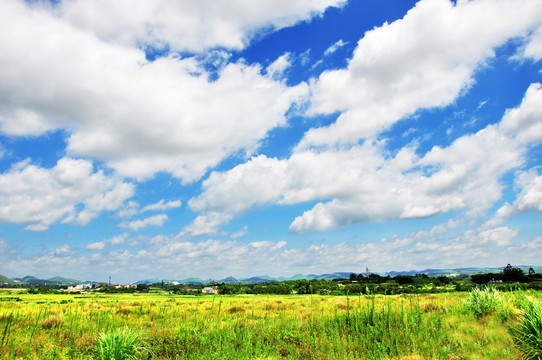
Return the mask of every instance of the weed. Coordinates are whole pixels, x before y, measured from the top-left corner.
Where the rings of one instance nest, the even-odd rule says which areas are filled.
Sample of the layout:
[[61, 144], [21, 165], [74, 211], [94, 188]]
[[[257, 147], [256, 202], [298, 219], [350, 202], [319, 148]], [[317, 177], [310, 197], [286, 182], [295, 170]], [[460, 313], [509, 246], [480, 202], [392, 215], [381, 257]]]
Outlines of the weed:
[[525, 297], [527, 301], [523, 301], [524, 307], [516, 324], [510, 327], [510, 331], [517, 347], [521, 355], [521, 359], [528, 360], [537, 360], [542, 359], [542, 305], [529, 298]]
[[500, 293], [495, 288], [491, 287], [486, 287], [482, 289], [478, 288], [474, 288], [469, 295], [465, 303], [467, 311], [471, 313], [478, 319], [482, 318], [490, 314], [495, 313], [503, 309], [503, 299]]
[[50, 317], [48, 318], [42, 322], [41, 327], [44, 329], [48, 330], [61, 327], [64, 323], [64, 320], [61, 318], [54, 317]]
[[140, 359], [143, 354], [149, 352], [149, 351], [139, 332], [136, 331], [131, 328], [126, 328], [122, 329], [117, 329], [104, 333], [100, 333], [97, 341], [98, 353], [99, 359], [106, 360], [117, 360]]

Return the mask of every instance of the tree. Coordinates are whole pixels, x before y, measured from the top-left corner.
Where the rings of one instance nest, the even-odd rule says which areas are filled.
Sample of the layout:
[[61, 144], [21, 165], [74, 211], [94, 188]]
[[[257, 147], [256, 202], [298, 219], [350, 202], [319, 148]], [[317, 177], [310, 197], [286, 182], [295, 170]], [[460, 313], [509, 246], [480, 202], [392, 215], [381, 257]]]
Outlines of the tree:
[[503, 270], [503, 281], [514, 282], [521, 282], [525, 276], [523, 270], [519, 268], [515, 268], [508, 264]]
[[399, 285], [412, 284], [413, 282], [413, 277], [408, 275], [397, 275], [394, 279]]

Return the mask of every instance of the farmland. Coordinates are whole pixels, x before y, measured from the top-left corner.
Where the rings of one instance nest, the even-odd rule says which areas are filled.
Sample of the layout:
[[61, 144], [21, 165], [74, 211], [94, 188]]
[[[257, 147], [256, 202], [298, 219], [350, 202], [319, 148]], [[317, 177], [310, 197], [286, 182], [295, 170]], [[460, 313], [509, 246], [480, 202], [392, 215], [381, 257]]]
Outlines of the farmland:
[[[136, 333], [140, 342], [137, 358], [170, 359], [228, 358], [239, 359], [277, 359], [281, 358], [304, 359], [514, 359], [519, 356], [507, 327], [515, 321], [523, 293], [502, 293], [502, 307], [479, 317], [466, 309], [467, 293], [454, 293], [423, 295], [365, 296], [324, 296], [318, 295], [260, 296], [180, 296], [161, 293], [135, 294], [81, 294], [43, 295], [3, 290], [0, 296], [0, 356], [4, 359], [99, 359], [97, 343], [99, 335], [128, 329]], [[531, 297], [540, 298], [539, 293], [527, 293]]]

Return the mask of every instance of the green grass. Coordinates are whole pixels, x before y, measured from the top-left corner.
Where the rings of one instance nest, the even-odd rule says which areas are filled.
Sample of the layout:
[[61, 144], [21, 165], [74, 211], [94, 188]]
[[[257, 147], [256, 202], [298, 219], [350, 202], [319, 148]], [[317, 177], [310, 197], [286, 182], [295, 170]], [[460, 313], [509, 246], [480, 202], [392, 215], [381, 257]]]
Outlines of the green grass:
[[[465, 303], [470, 295], [465, 293], [422, 295], [365, 296], [345, 297], [299, 295], [279, 296], [184, 296], [153, 294], [128, 294], [40, 295], [0, 293], [0, 359], [117, 359], [105, 349], [124, 348], [124, 358], [175, 359], [453, 359], [516, 359], [521, 355], [508, 329], [514, 322], [514, 316], [501, 317], [498, 312], [490, 312], [480, 319], [465, 311]], [[502, 293], [503, 301], [519, 313], [515, 307], [522, 299], [515, 293]], [[529, 293], [534, 297], [540, 297], [539, 293]]]
[[99, 359], [104, 360], [123, 360], [140, 359], [149, 352], [139, 332], [130, 328], [124, 328], [122, 329], [117, 329], [106, 332], [100, 333], [97, 342], [97, 350]]
[[521, 359], [530, 360], [535, 360], [542, 359], [542, 305], [538, 302], [526, 297], [522, 301], [522, 311], [516, 324], [510, 328], [514, 341], [518, 348], [521, 355]]
[[475, 317], [479, 319], [491, 314], [506, 312], [507, 308], [504, 297], [502, 296], [500, 292], [493, 287], [489, 287], [482, 288], [474, 288], [470, 293], [465, 302], [465, 305], [468, 312], [472, 313]]

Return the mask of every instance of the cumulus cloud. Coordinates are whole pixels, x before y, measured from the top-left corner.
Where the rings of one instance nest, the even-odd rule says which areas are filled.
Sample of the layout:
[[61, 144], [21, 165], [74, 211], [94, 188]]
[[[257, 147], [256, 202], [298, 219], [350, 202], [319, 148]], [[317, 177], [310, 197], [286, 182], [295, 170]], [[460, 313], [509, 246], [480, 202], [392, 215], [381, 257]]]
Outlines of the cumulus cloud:
[[478, 133], [459, 138], [447, 148], [435, 147], [422, 157], [416, 155], [414, 148], [404, 148], [393, 157], [387, 157], [382, 143], [367, 143], [347, 149], [321, 152], [309, 150], [296, 152], [288, 159], [282, 160], [259, 156], [226, 172], [213, 172], [203, 184], [204, 191], [198, 196], [189, 200], [189, 206], [196, 211], [221, 214], [214, 223], [215, 230], [221, 219], [226, 219], [255, 207], [273, 203], [284, 204], [294, 204], [317, 200], [321, 200], [318, 204], [295, 219], [290, 226], [290, 231], [296, 233], [323, 231], [355, 223], [425, 217], [454, 210], [464, 209], [474, 216], [482, 214], [500, 198], [502, 187], [498, 179], [508, 171], [521, 165], [522, 149], [510, 138], [500, 132], [498, 126], [490, 126]]
[[225, 2], [218, 2], [210, 0], [193, 0], [178, 2], [163, 0], [147, 1], [143, 0], [99, 1], [69, 0], [61, 2], [56, 9], [55, 13], [75, 26], [91, 32], [103, 40], [127, 45], [150, 46], [161, 48], [167, 46], [174, 51], [184, 51], [199, 52], [209, 48], [220, 47], [239, 50], [248, 44], [250, 40], [264, 32], [291, 26], [301, 21], [306, 21], [320, 15], [330, 6], [338, 7], [344, 4], [346, 0], [325, 0], [321, 1], [299, 0], [294, 2], [287, 0], [261, 0], [256, 3], [250, 0], [236, 0]]
[[516, 108], [507, 110], [506, 113], [501, 122], [503, 130], [517, 137], [518, 140], [524, 142], [538, 142], [542, 141], [542, 89], [540, 83], [535, 83], [530, 85], [520, 105]]
[[219, 230], [220, 225], [228, 222], [233, 218], [233, 214], [228, 213], [224, 212], [215, 212], [211, 211], [203, 215], [197, 216], [195, 220], [190, 224], [186, 226], [182, 229], [181, 234], [188, 234], [192, 236], [213, 235], [222, 235], [225, 233]]
[[525, 58], [531, 59], [535, 61], [542, 59], [542, 26], [539, 26], [536, 30], [532, 32], [527, 41], [520, 54], [520, 57]]
[[[474, 72], [494, 55], [494, 48], [514, 37], [526, 35], [541, 22], [532, 11], [542, 11], [542, 1], [465, 1], [454, 4], [446, 0], [421, 1], [402, 19], [367, 32], [360, 41], [346, 69], [327, 71], [311, 83], [311, 114], [342, 112], [336, 122], [329, 126], [309, 130], [287, 160], [258, 156], [226, 172], [213, 172], [203, 184], [201, 194], [189, 200], [189, 207], [204, 214], [196, 219], [209, 226], [208, 217], [213, 214], [212, 228], [216, 232], [220, 221], [228, 221], [234, 216], [255, 207], [271, 204], [296, 204], [309, 201], [319, 201], [316, 205], [293, 220], [289, 230], [294, 233], [324, 231], [357, 223], [429, 217], [454, 210], [462, 210], [474, 218], [483, 215], [501, 196], [503, 186], [499, 180], [505, 173], [523, 164], [526, 144], [539, 140], [540, 114], [540, 85], [532, 84], [518, 108], [507, 111], [500, 125], [492, 125], [474, 134], [462, 136], [446, 147], [435, 147], [424, 155], [418, 154], [414, 143], [391, 155], [386, 149], [385, 140], [375, 140], [375, 136], [395, 122], [421, 108], [448, 105], [471, 84]], [[502, 13], [510, 14], [503, 22]]]
[[102, 250], [105, 248], [106, 244], [104, 241], [99, 241], [101, 242], [95, 242], [87, 244], [86, 249], [91, 250]]
[[342, 112], [336, 122], [329, 126], [310, 130], [305, 135], [299, 147], [354, 143], [359, 139], [373, 136], [386, 129], [396, 122], [420, 109], [444, 106], [451, 103], [472, 84], [474, 71], [495, 54], [493, 49], [511, 38], [524, 35], [540, 23], [539, 14], [542, 10], [542, 1], [498, 1], [488, 0], [451, 2], [447, 0], [421, 0], [404, 18], [371, 30], [360, 40], [346, 69], [326, 71], [311, 83], [312, 92], [310, 114], [330, 114], [338, 111]]
[[144, 52], [135, 48], [104, 42], [87, 31], [82, 30], [37, 7], [30, 7], [21, 2], [9, 0], [0, 3], [0, 32], [12, 35], [0, 37], [0, 46], [3, 50], [0, 54], [0, 131], [10, 135], [38, 135], [53, 129], [66, 129], [69, 133], [67, 150], [69, 154], [103, 160], [120, 174], [140, 179], [148, 178], [158, 171], [164, 171], [188, 182], [199, 179], [208, 169], [233, 153], [254, 151], [270, 129], [286, 124], [285, 114], [293, 104], [304, 99], [307, 92], [306, 84], [290, 87], [261, 74], [261, 66], [245, 64], [241, 61], [223, 66], [214, 82], [209, 80], [209, 75], [194, 58], [181, 58], [173, 55], [151, 62], [146, 60]]
[[118, 225], [122, 228], [127, 228], [133, 231], [137, 231], [143, 228], [150, 226], [161, 226], [168, 220], [168, 216], [164, 214], [160, 214], [158, 215], [151, 216], [144, 219], [136, 220], [128, 222], [124, 222]]
[[109, 239], [105, 239], [101, 241], [87, 244], [86, 249], [91, 250], [102, 250], [111, 245], [114, 246], [120, 245], [125, 243], [128, 237], [128, 233], [124, 233], [122, 234]]
[[55, 255], [58, 256], [72, 256], [77, 253], [69, 246], [70, 245], [65, 244], [55, 249]]
[[60, 221], [84, 225], [94, 218], [102, 211], [113, 211], [121, 207], [124, 202], [134, 194], [134, 184], [121, 181], [114, 177], [108, 176], [101, 170], [94, 171], [91, 161], [68, 158], [61, 158], [53, 168], [48, 169], [31, 164], [28, 160], [14, 164], [11, 169], [0, 175], [0, 221], [5, 223], [26, 224], [28, 230], [45, 230], [52, 224]]
[[290, 55], [289, 53], [285, 53], [278, 58], [273, 62], [266, 68], [266, 73], [270, 75], [272, 78], [277, 79], [277, 80], [282, 78], [284, 72], [290, 65], [290, 61], [289, 59]]
[[502, 206], [497, 212], [494, 222], [502, 222], [505, 218], [513, 216], [521, 213], [542, 211], [542, 175], [538, 175], [537, 169], [530, 169], [532, 170], [519, 172], [516, 178], [516, 187], [520, 190], [515, 200], [512, 204], [507, 203]]

